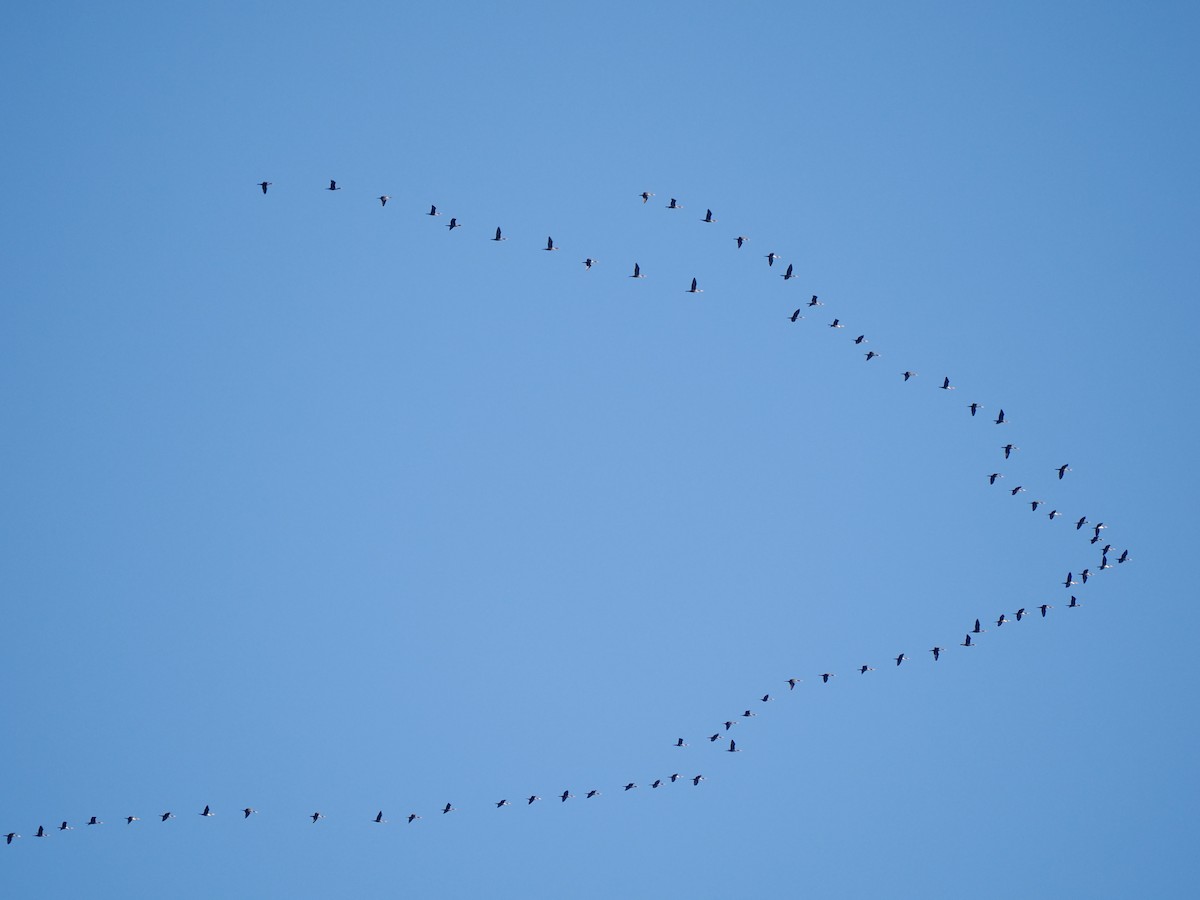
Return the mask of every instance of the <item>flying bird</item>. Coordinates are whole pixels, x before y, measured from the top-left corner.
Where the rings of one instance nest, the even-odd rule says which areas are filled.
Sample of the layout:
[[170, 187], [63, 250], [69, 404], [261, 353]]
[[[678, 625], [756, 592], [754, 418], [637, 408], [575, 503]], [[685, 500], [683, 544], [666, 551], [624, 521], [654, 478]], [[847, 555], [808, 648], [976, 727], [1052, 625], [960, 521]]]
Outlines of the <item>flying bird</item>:
[[791, 322], [795, 322], [799, 319], [804, 317], [801, 314], [801, 308], [797, 308], [788, 318], [789, 318]]
[[1026, 614], [1025, 608], [1021, 608], [1016, 611], [1015, 617], [1019, 623]]
[[1017, 486], [1011, 490], [1011, 494], [1014, 496], [1021, 492], [1025, 492], [1024, 486]]
[[807, 305], [810, 307], [814, 307], [823, 306], [824, 304], [818, 300], [817, 295], [813, 295]]
[[787, 682], [789, 686], [789, 690], [793, 690], [797, 684], [801, 682], [801, 679], [792, 678], [788, 678]]
[[1035, 500], [1031, 501], [1031, 507], [1032, 511], [1036, 512], [1038, 508], [1044, 501], [1039, 500]]
[[377, 814], [371, 821], [377, 824], [386, 824], [386, 821], [383, 817], [383, 813], [381, 809]]
[[941, 389], [946, 390], [954, 390], [955, 386], [951, 386], [949, 377], [945, 376]]
[[821, 677], [824, 684], [827, 684], [830, 678], [835, 677], [835, 673], [821, 673], [820, 677]]
[[624, 785], [624, 791], [628, 791], [637, 787], [636, 783], [631, 782]]
[[86, 824], [90, 826], [95, 825], [104, 824], [95, 816], [91, 816], [89, 820]]
[[159, 815], [162, 822], [165, 822], [170, 819], [175, 818], [174, 814], [169, 811]]
[[680, 737], [674, 746], [682, 748], [688, 746], [682, 737]]
[[1073, 578], [1073, 573], [1069, 571], [1063, 583], [1066, 588], [1073, 586], [1078, 583]]
[[596, 796], [600, 795], [600, 791], [593, 789], [587, 792], [585, 799], [590, 799]]
[[944, 648], [938, 646], [934, 646], [936, 647], [931, 648], [931, 652], [934, 658], [935, 662], [940, 659], [940, 655]]
[[662, 785], [663, 781], [661, 779], [657, 779], [650, 785], [652, 789], [656, 789]]
[[452, 217], [447, 227], [451, 231], [458, 227], [461, 227], [456, 218]]
[[844, 328], [845, 326], [840, 323], [840, 318], [835, 318], [832, 323], [830, 323], [829, 327], [834, 328]]
[[868, 362], [874, 358], [881, 356], [882, 355], [872, 350], [865, 353], [865, 358]]
[[1082, 526], [1087, 523], [1086, 517], [1081, 517], [1075, 524], [1076, 530], [1081, 530]]
[[721, 738], [721, 734], [719, 732], [714, 734], [709, 737], [710, 742], [715, 742]]
[[381, 203], [381, 207], [385, 207], [387, 202], [387, 201], [391, 199], [390, 195], [382, 195], [377, 198]]
[[258, 183], [264, 195], [267, 193], [268, 187], [272, 185], [272, 183], [267, 181], [263, 181], [265, 182]]
[[874, 668], [864, 664], [859, 667], [860, 674], [864, 674], [869, 671], [874, 671]]
[[771, 698], [769, 694], [765, 694], [760, 700], [760, 702], [769, 702]]
[[206, 805], [204, 809], [198, 814], [204, 817], [211, 817], [215, 814], [211, 812], [210, 806]]
[[692, 778], [692, 782], [694, 786], [698, 786], [699, 783], [704, 779], [704, 775], [697, 775]]
[[669, 209], [680, 209], [683, 207], [678, 204], [676, 198], [671, 198], [669, 203], [667, 207]]
[[678, 773], [675, 773], [670, 776], [670, 780], [673, 784], [682, 776]]
[[865, 337], [865, 335], [861, 334], [854, 339], [854, 344], [859, 345], [864, 343], [869, 342]]
[[1049, 519], [1052, 521], [1057, 515], [1061, 515], [1056, 509], [1052, 509], [1048, 514]]
[[503, 799], [495, 803], [496, 808], [500, 808], [511, 805], [507, 799]]
[[538, 795], [532, 795], [527, 798], [527, 805], [531, 805], [535, 802], [541, 799]]
[[910, 371], [906, 371], [902, 373], [903, 379], [906, 383], [911, 377], [915, 377], [918, 373]]
[[736, 747], [736, 742], [731, 739], [727, 752], [739, 752]]
[[430, 212], [426, 215], [433, 216], [438, 216], [442, 215], [438, 212], [436, 205], [431, 205]]
[[64, 819], [58, 827], [58, 830], [62, 831], [69, 830], [75, 830]]
[[979, 634], [986, 632], [982, 629], [980, 620], [977, 618], [975, 621], [974, 628], [972, 629], [972, 633]]
[[455, 810], [451, 803], [447, 802], [441, 811], [443, 815]]
[[973, 418], [976, 414], [977, 410], [983, 408], [982, 405], [975, 402], [969, 404], [970, 413]]
[[407, 820], [410, 825], [417, 819], [421, 818], [420, 816], [414, 813], [412, 813], [407, 816]]
[[706, 223], [715, 223], [717, 220], [713, 216], [711, 209], [706, 209], [706, 215], [702, 221]]
[[749, 709], [748, 709], [743, 712], [742, 717], [752, 717], [756, 716], [756, 713]]
[[1047, 610], [1054, 607], [1048, 604], [1042, 604], [1039, 608], [1041, 612], [1042, 617], [1045, 618], [1047, 614]]
[[694, 277], [691, 282], [691, 285], [687, 292], [692, 293], [700, 293], [704, 291], [698, 288], [698, 283], [696, 278]]
[[325, 816], [319, 812], [314, 812], [310, 817], [314, 824], [321, 819], [325, 818]]
[[560, 249], [555, 246], [552, 237], [548, 237], [547, 242], [547, 246], [543, 249], [549, 251], [554, 251]]
[[341, 189], [337, 184], [335, 180], [330, 180], [330, 184], [327, 190], [332, 191], [336, 191]]
[[734, 239], [736, 240], [738, 249], [741, 249], [744, 244], [748, 241], [748, 238], [744, 236], [739, 236]]
[[1001, 614], [996, 623], [996, 627], [1000, 627], [1007, 623], [1008, 621], [1005, 615]]
[[724, 727], [726, 731], [730, 730], [736, 723], [734, 720], [728, 720], [724, 722]]
[[249, 818], [253, 814], [257, 812], [255, 809], [247, 807], [242, 809], [244, 815], [244, 819]]
[[1064, 476], [1067, 471], [1071, 471], [1069, 465], [1065, 464], [1057, 468], [1057, 471], [1059, 480], [1062, 480]]
[[795, 277], [794, 272], [794, 268], [793, 264], [789, 264], [787, 269], [781, 277], [785, 280], [789, 280]]
[[1009, 444], [1003, 445], [1002, 448], [1004, 452], [1005, 459], [1009, 459], [1011, 452], [1017, 451], [1021, 449], [1010, 443]]
[[44, 838], [49, 836], [45, 831], [44, 826], [39, 825], [37, 831], [34, 836], [38, 838]]
[[1077, 600], [1076, 596], [1072, 595], [1068, 604], [1068, 608], [1076, 608], [1080, 606], [1080, 604]]
[[5, 835], [6, 844], [11, 845], [14, 839], [22, 837], [21, 835], [14, 832], [10, 832]]
[[635, 263], [633, 274], [628, 277], [635, 278], [644, 278], [645, 276], [641, 273], [639, 264]]
[[140, 818], [135, 816], [127, 816], [126, 818], [127, 824], [131, 824], [136, 821], [140, 821]]
[[584, 265], [586, 270], [589, 270], [599, 261], [590, 257], [585, 259], [582, 263]]
[[994, 485], [997, 479], [1003, 478], [1005, 476], [1000, 473], [991, 473], [988, 477], [990, 485]]
[[502, 235], [501, 226], [496, 228], [495, 234], [492, 240], [496, 242], [500, 242], [508, 239]]
[[570, 799], [575, 796], [568, 791], [570, 790], [565, 790], [560, 796], [560, 802], [564, 802], [568, 799]]
[[897, 666], [901, 665], [902, 662], [908, 659], [904, 653], [902, 653], [896, 657], [895, 660]]
[[650, 198], [656, 195], [652, 192], [644, 191], [638, 196], [640, 196], [644, 204], [647, 203]]
[[1116, 563], [1120, 564], [1129, 560], [1129, 551], [1124, 549], [1118, 558]]
[[971, 634], [967, 633], [965, 636], [964, 642], [962, 642], [961, 646], [968, 647], [974, 646]]
[[1090, 569], [1086, 568], [1081, 572], [1081, 583], [1086, 584], [1088, 579], [1090, 575]]
[[994, 424], [1001, 425], [1006, 423], [1005, 417], [1004, 410], [1001, 408], [996, 419], [994, 420]]
[[774, 261], [780, 257], [775, 252], [770, 252], [764, 256], [768, 261], [769, 266], [773, 266]]

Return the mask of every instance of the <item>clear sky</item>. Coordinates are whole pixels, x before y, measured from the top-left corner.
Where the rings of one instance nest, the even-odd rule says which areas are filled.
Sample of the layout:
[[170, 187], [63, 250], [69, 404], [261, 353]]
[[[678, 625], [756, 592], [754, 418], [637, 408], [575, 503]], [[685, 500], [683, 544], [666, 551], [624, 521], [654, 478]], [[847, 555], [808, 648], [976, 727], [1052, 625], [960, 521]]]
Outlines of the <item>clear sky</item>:
[[[6, 897], [520, 896], [525, 897], [1119, 897], [1187, 894], [1198, 796], [1193, 549], [1198, 232], [1197, 9], [1194, 4], [1033, 3], [27, 4], [9, 11], [0, 41], [6, 91], [0, 321], [0, 556], [3, 803], [0, 808], [0, 890]], [[1131, 562], [1103, 573], [1083, 515]], [[995, 628], [997, 616], [1046, 603], [1050, 614]], [[706, 739], [732, 717], [739, 754]], [[977, 616], [987, 630], [971, 650], [959, 646]], [[1096, 578], [1066, 591], [1063, 578], [1088, 566]], [[786, 319], [814, 293], [825, 305]]]

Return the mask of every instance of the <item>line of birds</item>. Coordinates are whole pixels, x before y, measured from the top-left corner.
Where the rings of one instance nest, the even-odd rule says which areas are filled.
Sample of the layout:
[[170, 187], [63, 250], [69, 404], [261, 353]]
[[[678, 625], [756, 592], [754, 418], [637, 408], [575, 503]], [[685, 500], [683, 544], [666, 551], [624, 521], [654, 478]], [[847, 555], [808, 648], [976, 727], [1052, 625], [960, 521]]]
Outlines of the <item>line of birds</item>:
[[[738, 721], [756, 717], [753, 708], [747, 708], [739, 715], [726, 721], [705, 740], [712, 745], [721, 742]], [[656, 778], [648, 785], [653, 789], [684, 779], [697, 786], [705, 779], [703, 775], [685, 776], [675, 773], [666, 778]], [[978, 646], [977, 637], [987, 631], [977, 617], [959, 645], [968, 648]], [[1083, 568], [1076, 582], [1074, 569], [1068, 572], [1063, 582], [1066, 589], [1086, 584], [1094, 574], [1090, 568]], [[1108, 527], [1104, 522], [1090, 523], [1084, 515], [1074, 522], [1077, 531], [1081, 531], [1085, 525], [1092, 524], [1091, 544], [1099, 543], [1102, 531]], [[1018, 608], [1012, 619], [1019, 623], [1036, 609], [1044, 619], [1053, 605], [1045, 603], [1036, 606]], [[805, 306], [797, 308], [787, 317], [792, 324], [803, 318], [803, 310], [825, 306], [814, 293]], [[1111, 569], [1107, 554], [1114, 549], [1110, 543], [1104, 545], [1097, 571]], [[1006, 460], [1021, 449], [1009, 441], [1000, 447]], [[936, 644], [927, 651], [937, 663], [948, 647]], [[1072, 470], [1067, 463], [1053, 468], [1060, 482]], [[993, 424], [1006, 425], [1009, 421], [1003, 408], [999, 408]], [[966, 406], [973, 419], [984, 407], [982, 403], [972, 402]], [[785, 282], [797, 277], [791, 263], [781, 275]], [[1012, 621], [1002, 612], [994, 623], [997, 630]], [[802, 682], [801, 678], [791, 677], [785, 680], [790, 693]], [[860, 675], [875, 671], [874, 666], [864, 663], [854, 668]], [[703, 293], [697, 278], [693, 277], [687, 293]], [[827, 685], [838, 673], [826, 671], [816, 675]], [[946, 375], [938, 388], [945, 391], [957, 390]], [[723, 752], [734, 753], [742, 752], [731, 737]], [[385, 825], [387, 821], [381, 809], [368, 821]], [[895, 668], [911, 659], [905, 652], [893, 658]], [[635, 263], [630, 278], [645, 279], [639, 263]], [[851, 343], [859, 347], [869, 342], [865, 334], [858, 334]], [[710, 208], [700, 221], [710, 224], [718, 222]], [[463, 226], [456, 217], [451, 217], [447, 226], [450, 232]], [[39, 838], [49, 837], [50, 832], [40, 824], [33, 836]], [[497, 810], [514, 804], [506, 798], [492, 802]], [[307, 817], [314, 825], [326, 816], [317, 810]], [[987, 475], [990, 486], [1005, 476], [998, 471]], [[177, 818], [171, 810], [158, 815], [161, 823]], [[501, 242], [508, 239], [498, 226], [491, 240]], [[918, 372], [906, 370], [901, 373], [904, 383], [918, 376]], [[552, 237], [548, 236], [544, 251], [559, 251]], [[556, 796], [563, 803], [575, 797], [568, 789]], [[1115, 561], [1120, 564], [1130, 560], [1129, 550], [1124, 549]], [[684, 208], [675, 197], [665, 207], [675, 211]], [[590, 271], [599, 261], [589, 256], [582, 263]], [[1073, 593], [1066, 608], [1077, 608], [1082, 604]], [[644, 205], [656, 194], [644, 190], [639, 195]], [[828, 324], [832, 330], [846, 327], [839, 317]], [[523, 799], [529, 807], [543, 798], [535, 794]], [[246, 806], [241, 811], [244, 819], [248, 819], [258, 811]], [[599, 789], [590, 789], [583, 795], [587, 800], [601, 795]], [[640, 787], [634, 781], [620, 786], [623, 793]], [[442, 815], [455, 811], [456, 807], [448, 802], [439, 810]], [[57, 826], [58, 831], [75, 830], [66, 819]], [[685, 749], [690, 744], [679, 736], [672, 746]], [[21, 836], [16, 831], [4, 835], [8, 845]], [[779, 256], [773, 252], [766, 254], [768, 266], [772, 267]], [[739, 250], [750, 239], [740, 234], [735, 239]], [[872, 349], [864, 354], [868, 362], [882, 355]], [[198, 815], [209, 818], [215, 815], [207, 804]], [[1056, 507], [1047, 513], [1051, 521], [1063, 515]], [[757, 701], [765, 704], [773, 700], [771, 693], [763, 693]], [[404, 817], [410, 825], [422, 817], [414, 812]], [[1026, 491], [1023, 484], [1009, 490], [1013, 497]], [[89, 826], [105, 824], [93, 815], [84, 825]], [[376, 198], [384, 208], [392, 196], [384, 194]], [[124, 816], [127, 826], [139, 821], [139, 816]], [[426, 215], [437, 217], [442, 215], [434, 204]], [[1032, 500], [1031, 507], [1034, 512], [1045, 503], [1041, 500]], [[338, 191], [343, 189], [332, 179], [327, 190]], [[266, 194], [272, 182], [259, 182], [262, 193]]]

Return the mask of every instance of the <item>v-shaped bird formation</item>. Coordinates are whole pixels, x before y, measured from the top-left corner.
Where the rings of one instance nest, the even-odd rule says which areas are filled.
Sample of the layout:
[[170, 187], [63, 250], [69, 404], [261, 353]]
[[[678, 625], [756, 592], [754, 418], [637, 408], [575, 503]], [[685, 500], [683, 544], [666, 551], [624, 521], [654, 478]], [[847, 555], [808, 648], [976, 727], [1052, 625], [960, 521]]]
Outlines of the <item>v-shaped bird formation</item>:
[[[1099, 561], [1084, 567], [1071, 566], [1060, 585], [1068, 591], [1075, 587], [1083, 588], [1091, 578], [1115, 567], [1109, 557], [1117, 551], [1112, 543], [1105, 542], [1093, 552], [1099, 554]], [[994, 621], [989, 614], [986, 618], [997, 630], [1011, 623], [1020, 623], [1035, 611], [1044, 619], [1054, 607], [1048, 603], [1032, 604], [1011, 611], [999, 611]], [[753, 706], [722, 721], [716, 731], [698, 742], [700, 746], [724, 743], [724, 735], [740, 721], [746, 721], [757, 716]], [[1103, 542], [1102, 533], [1109, 526], [1103, 522], [1092, 522], [1085, 514], [1070, 522], [1079, 533], [1093, 545]], [[686, 775], [676, 772], [647, 781], [652, 791], [683, 780], [696, 787], [706, 778], [703, 774]], [[963, 639], [957, 646], [972, 648], [982, 646], [977, 638], [987, 632], [982, 618], [975, 618], [973, 624], [962, 629]], [[78, 830], [67, 820], [59, 820], [59, 824], [48, 827], [40, 823], [31, 833], [34, 838], [49, 838], [53, 831], [64, 832]], [[784, 316], [793, 326], [804, 319], [802, 311], [826, 305], [815, 294], [806, 302]], [[938, 642], [927, 648], [926, 664], [935, 664], [951, 651], [952, 644]], [[514, 805], [508, 798], [475, 800], [471, 808], [500, 810]], [[1063, 480], [1071, 468], [1067, 463], [1047, 468], [1046, 476], [1051, 482]], [[260, 813], [256, 808], [248, 806], [230, 811], [230, 817], [247, 821]], [[1008, 461], [1020, 448], [1008, 440], [1006, 433], [1000, 446], [1003, 461]], [[383, 809], [372, 814], [364, 812], [360, 821], [380, 825], [388, 824]], [[503, 233], [501, 225], [487, 228], [487, 239], [496, 242], [509, 241], [509, 236]], [[365, 192], [364, 198], [378, 203], [381, 209], [387, 207], [393, 195]], [[549, 234], [543, 244], [540, 237], [530, 242], [545, 251], [556, 251], [561, 248]], [[680, 287], [684, 292], [697, 295], [703, 293], [698, 275]], [[985, 409], [984, 403], [973, 401], [966, 405], [967, 419], [981, 420], [976, 414]], [[794, 263], [789, 263], [780, 277], [784, 283], [800, 277]], [[997, 426], [1010, 425], [1004, 408], [996, 407], [997, 413], [989, 424]], [[93, 815], [80, 819], [84, 830], [106, 824], [98, 816]], [[812, 675], [813, 680], [820, 679], [821, 685], [830, 685], [838, 672], [824, 671]], [[858, 662], [853, 665], [854, 672], [862, 677], [877, 670], [867, 662]], [[639, 261], [629, 260], [632, 271], [631, 278], [644, 279], [648, 278]], [[578, 796], [568, 788], [553, 793], [560, 805]], [[916, 664], [914, 658], [901, 651], [892, 660], [894, 669], [905, 663]], [[725, 753], [740, 753], [747, 749], [738, 745], [737, 740], [730, 738], [727, 745], [719, 748]], [[197, 817], [208, 819], [219, 817], [210, 805], [194, 810]], [[683, 735], [671, 741], [671, 746], [686, 752], [694, 752]], [[803, 678], [791, 676], [779, 682], [788, 685], [788, 695], [804, 682]], [[613, 787], [614, 794], [619, 787], [622, 794], [638, 789], [639, 782], [627, 781]], [[179, 818], [172, 810], [155, 813], [160, 823], [169, 823]], [[584, 801], [593, 800], [603, 795], [599, 788], [590, 787], [582, 792]], [[1114, 558], [1117, 565], [1129, 562], [1132, 558], [1128, 549], [1121, 549]], [[916, 371], [905, 369], [899, 373], [903, 384], [907, 384], [919, 376]], [[861, 333], [848, 342], [851, 347], [860, 347], [870, 341], [865, 333]], [[706, 208], [704, 216], [698, 220], [703, 224], [716, 224], [718, 220], [711, 209]], [[450, 217], [447, 231], [451, 233], [467, 226], [456, 217]], [[957, 389], [946, 374], [935, 388], [948, 391]], [[634, 195], [645, 207], [656, 194], [648, 190]], [[314, 826], [327, 817], [319, 810], [305, 815]], [[994, 487], [1005, 475], [1001, 472], [992, 472], [983, 476]], [[401, 816], [409, 826], [423, 818], [418, 812], [410, 812]], [[1074, 594], [1068, 594], [1067, 609], [1079, 609], [1082, 601]], [[459, 809], [448, 801], [436, 811], [441, 817]], [[23, 836], [15, 830], [3, 834], [7, 845], [11, 845]], [[530, 793], [521, 805], [529, 808], [542, 799], [537, 793]], [[127, 814], [121, 817], [128, 828], [142, 821], [140, 816]], [[589, 255], [583, 261], [584, 271], [590, 271], [600, 261]], [[740, 233], [734, 238], [738, 252], [751, 239]], [[1046, 513], [1050, 522], [1066, 514], [1055, 506]], [[765, 254], [767, 267], [772, 267], [781, 257], [773, 251]], [[274, 183], [265, 179], [255, 184], [265, 196]], [[1007, 490], [1012, 498], [1028, 490], [1022, 483]], [[677, 198], [672, 198], [664, 207], [670, 211], [684, 208]], [[846, 327], [839, 316], [826, 324], [835, 331]], [[1047, 502], [1037, 498], [1028, 502], [1034, 514]], [[872, 349], [863, 354], [867, 362], [880, 358], [882, 354]], [[324, 191], [343, 191], [342, 185], [331, 179]], [[772, 694], [765, 692], [755, 700], [760, 704], [772, 702]], [[427, 216], [440, 217], [441, 213], [436, 205], [430, 205]], [[1083, 529], [1090, 525], [1090, 534]]]

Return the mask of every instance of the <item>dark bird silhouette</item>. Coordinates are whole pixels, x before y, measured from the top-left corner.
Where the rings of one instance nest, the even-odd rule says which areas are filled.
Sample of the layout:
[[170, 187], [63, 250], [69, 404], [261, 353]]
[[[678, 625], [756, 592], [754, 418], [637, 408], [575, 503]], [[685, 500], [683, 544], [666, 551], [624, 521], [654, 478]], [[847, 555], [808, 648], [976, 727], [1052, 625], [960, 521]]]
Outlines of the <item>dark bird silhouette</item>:
[[255, 809], [247, 807], [242, 809], [244, 815], [244, 819], [249, 818], [253, 814], [257, 812]]
[[49, 836], [45, 831], [44, 826], [39, 825], [37, 831], [34, 836], [38, 838], [44, 838]]
[[1067, 471], [1071, 471], [1069, 465], [1065, 464], [1057, 468], [1057, 471], [1059, 480], [1062, 480], [1064, 476]]
[[104, 824], [95, 816], [91, 816], [86, 824], [90, 826], [95, 825]]
[[456, 218], [452, 217], [447, 227], [451, 231], [458, 227], [461, 227]]
[[527, 798], [527, 805], [531, 805], [535, 802], [541, 799], [538, 795], [532, 795]]
[[820, 677], [821, 677], [824, 684], [827, 684], [830, 678], [835, 677], [835, 673], [821, 673]]
[[624, 791], [628, 791], [637, 787], [636, 783], [629, 782], [624, 787]]
[[943, 650], [944, 649], [936, 645], [935, 647], [931, 648], [931, 652], [934, 658], [935, 662], [940, 659], [940, 655]]
[[1078, 583], [1073, 578], [1073, 573], [1069, 571], [1063, 583], [1065, 587], [1069, 589], [1072, 585], [1073, 586]]
[[940, 389], [947, 390], [953, 390], [956, 388], [950, 384], [950, 379], [946, 376]]
[[495, 803], [496, 808], [500, 808], [511, 805], [507, 799], [503, 799]]
[[1093, 526], [1094, 530], [1094, 537], [1099, 538], [1101, 530], [1105, 529], [1109, 526], [1102, 522], [1098, 522]]
[[325, 818], [324, 815], [319, 812], [314, 812], [310, 817], [314, 824], [321, 819]]
[[882, 355], [872, 350], [865, 353], [865, 358], [868, 362], [873, 359], [881, 356]]
[[546, 246], [543, 250], [550, 251], [554, 251], [560, 249], [555, 246], [552, 237], [548, 237]]
[[428, 214], [430, 216], [438, 216], [442, 215], [438, 212], [436, 205], [432, 205]]
[[126, 818], [127, 824], [131, 824], [136, 821], [140, 821], [140, 818], [135, 816], [127, 816]]
[[568, 799], [575, 797], [568, 790], [564, 790], [564, 792], [560, 796], [560, 802], [564, 802]]
[[1044, 501], [1038, 500], [1034, 500], [1030, 502], [1032, 511], [1036, 512], [1038, 508]]
[[1021, 608], [1016, 611], [1015, 616], [1017, 622], [1020, 622], [1026, 614], [1026, 608]]
[[912, 377], [918, 376], [916, 375], [919, 374], [911, 371], [906, 371], [902, 373], [903, 379], [906, 383]]
[[988, 477], [990, 485], [994, 485], [997, 480], [1004, 477], [1002, 473], [991, 473]]
[[743, 712], [742, 717], [752, 717], [756, 716], [756, 713], [749, 709], [748, 709]]
[[14, 839], [22, 837], [21, 835], [14, 832], [10, 832], [5, 835], [6, 844], [11, 845]]
[[691, 285], [687, 292], [692, 293], [700, 293], [704, 291], [698, 288], [698, 283], [696, 278], [692, 278]]
[[1086, 584], [1088, 579], [1090, 575], [1090, 569], [1086, 568], [1081, 572], [1081, 583]]
[[1005, 459], [1009, 459], [1011, 453], [1020, 449], [1013, 444], [1009, 443], [1010, 444], [1003, 445], [1002, 448], [1004, 452]]
[[585, 799], [590, 799], [596, 796], [600, 795], [600, 791], [593, 789], [587, 792]]
[[640, 196], [644, 204], [647, 203], [650, 198], [656, 195], [652, 192], [643, 191], [639, 196]]
[[741, 249], [748, 240], [748, 238], [744, 236], [739, 236], [735, 238], [737, 245], [738, 249]]
[[1052, 521], [1056, 516], [1061, 515], [1056, 509], [1052, 509], [1048, 514], [1049, 519]]
[[824, 304], [818, 300], [817, 295], [813, 295], [807, 305], [810, 307], [814, 307], [823, 306]]
[[730, 730], [736, 723], [734, 720], [728, 720], [724, 722], [724, 727], [726, 731]]
[[1127, 549], [1123, 550], [1117, 560], [1117, 564], [1122, 564], [1130, 559], [1129, 552]]
[[789, 264], [787, 269], [781, 277], [785, 280], [789, 280], [795, 277], [794, 272], [794, 268], [793, 264]]
[[861, 665], [859, 669], [860, 674], [864, 674], [869, 671], [874, 671], [874, 668], [867, 665]]
[[677, 782], [681, 776], [679, 773], [675, 773], [670, 776], [670, 781], [673, 783]]
[[635, 278], [644, 278], [645, 276], [641, 273], [639, 264], [635, 263], [633, 274], [628, 277]]
[[58, 827], [58, 830], [62, 831], [69, 830], [75, 830], [67, 823], [69, 822], [63, 820]]
[[895, 660], [897, 666], [901, 665], [902, 662], [908, 659], [904, 653], [902, 653], [896, 657]]
[[694, 786], [698, 786], [699, 783], [704, 780], [704, 775], [697, 775], [692, 778], [692, 782]]
[[418, 819], [422, 817], [414, 813], [410, 813], [407, 817], [407, 823], [411, 824]]
[[1041, 612], [1042, 617], [1045, 618], [1047, 613], [1048, 609], [1053, 608], [1050, 604], [1042, 604], [1039, 608]]
[[1087, 523], [1086, 517], [1081, 517], [1075, 524], [1076, 530], [1081, 530], [1084, 524], [1088, 524]]
[[739, 752], [736, 747], [736, 742], [731, 739], [728, 747], [727, 752]]
[[492, 240], [496, 242], [500, 242], [508, 239], [502, 235], [501, 226], [496, 228], [495, 234]]
[[336, 191], [341, 189], [334, 180], [330, 180], [330, 184], [327, 190], [332, 191]]
[[789, 318], [791, 322], [795, 322], [799, 319], [804, 317], [801, 314], [801, 308], [797, 308], [791, 315]]
[[714, 734], [709, 737], [710, 742], [714, 742], [720, 739], [721, 736], [719, 732]]
[[258, 183], [264, 195], [267, 193], [268, 187], [272, 185], [272, 183], [267, 181], [263, 181], [265, 182]]
[[381, 809], [377, 814], [371, 821], [377, 824], [386, 824], [386, 821], [383, 817], [383, 813]]
[[965, 636], [964, 642], [962, 642], [961, 646], [968, 647], [974, 646], [971, 634], [967, 633]]
[[1006, 423], [1004, 410], [1001, 408], [996, 419], [994, 420], [994, 424], [1001, 425]]
[[846, 327], [840, 323], [840, 318], [836, 318], [830, 323], [829, 327], [834, 328], [840, 329]]
[[682, 209], [682, 206], [678, 204], [676, 198], [671, 198], [669, 203], [667, 206], [668, 209]]
[[212, 813], [209, 805], [206, 805], [202, 811], [198, 814], [204, 817], [211, 817], [215, 814]]
[[717, 220], [713, 216], [711, 209], [706, 209], [706, 215], [702, 221], [706, 223], [715, 223]]
[[1070, 598], [1070, 601], [1067, 608], [1076, 608], [1080, 606], [1080, 604], [1077, 600], [1076, 596], [1072, 595]]
[[170, 819], [175, 818], [172, 812], [169, 811], [159, 815], [162, 822], [165, 822]]
[[854, 344], [859, 345], [868, 342], [865, 335], [861, 334], [854, 339]]
[[980, 620], [977, 618], [975, 621], [974, 627], [972, 630], [973, 633], [978, 634], [984, 633], [986, 630], [982, 629]]
[[443, 815], [455, 810], [451, 803], [447, 802], [441, 811]]
[[1025, 492], [1024, 486], [1017, 486], [1011, 490], [1011, 494], [1014, 496], [1021, 492]]
[[771, 698], [769, 694], [765, 694], [761, 699], [760, 697], [760, 702], [769, 702]]
[[792, 678], [788, 678], [787, 682], [789, 686], [789, 690], [793, 690], [797, 684], [801, 682], [801, 679]]
[[385, 207], [387, 202], [387, 201], [391, 199], [390, 195], [382, 195], [377, 198], [381, 203], [381, 207]]
[[779, 258], [778, 254], [771, 252], [767, 254], [766, 253], [765, 257], [768, 261], [768, 266], [773, 266], [774, 261]]
[[996, 627], [1000, 627], [1007, 623], [1008, 621], [1005, 615], [1001, 614], [999, 618], [997, 619], [996, 623]]
[[974, 402], [969, 404], [970, 413], [973, 418], [976, 414], [977, 410], [983, 408], [982, 405]]
[[679, 747], [684, 747], [688, 746], [682, 737], [680, 737], [674, 746]]
[[663, 783], [661, 779], [657, 779], [650, 785], [652, 789], [656, 789], [662, 785]]

